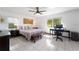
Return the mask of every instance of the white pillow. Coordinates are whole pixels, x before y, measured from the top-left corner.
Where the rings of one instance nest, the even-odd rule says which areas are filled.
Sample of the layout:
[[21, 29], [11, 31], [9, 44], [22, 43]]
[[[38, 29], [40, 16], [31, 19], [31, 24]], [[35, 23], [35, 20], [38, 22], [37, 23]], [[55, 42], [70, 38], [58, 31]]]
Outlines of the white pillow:
[[20, 25], [19, 30], [25, 30], [27, 28], [25, 26], [21, 26]]
[[21, 25], [19, 29], [21, 30], [25, 30], [32, 29], [32, 25], [22, 25], [22, 27]]
[[32, 29], [32, 25], [28, 24], [24, 26], [28, 27], [26, 28], [28, 29]]
[[32, 26], [30, 25], [29, 24], [28, 29], [32, 29]]
[[23, 27], [21, 26], [18, 28], [21, 30], [23, 30]]

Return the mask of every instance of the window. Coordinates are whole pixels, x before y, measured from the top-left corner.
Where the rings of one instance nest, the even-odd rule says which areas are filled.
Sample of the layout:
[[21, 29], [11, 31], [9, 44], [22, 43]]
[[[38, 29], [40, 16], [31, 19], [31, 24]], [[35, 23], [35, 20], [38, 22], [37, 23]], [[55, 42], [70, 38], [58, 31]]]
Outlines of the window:
[[52, 19], [49, 19], [47, 22], [48, 27], [52, 27]]
[[17, 28], [17, 27], [19, 24], [19, 19], [15, 17], [8, 17], [7, 19], [8, 23], [8, 27], [9, 29], [16, 28]]
[[54, 18], [53, 21], [53, 26], [56, 25], [60, 25], [61, 23], [61, 18]]
[[17, 28], [17, 26], [13, 23], [9, 23], [9, 28]]
[[58, 17], [53, 19], [48, 19], [47, 24], [48, 27], [52, 27], [56, 25], [60, 25], [61, 23], [61, 19], [62, 18]]

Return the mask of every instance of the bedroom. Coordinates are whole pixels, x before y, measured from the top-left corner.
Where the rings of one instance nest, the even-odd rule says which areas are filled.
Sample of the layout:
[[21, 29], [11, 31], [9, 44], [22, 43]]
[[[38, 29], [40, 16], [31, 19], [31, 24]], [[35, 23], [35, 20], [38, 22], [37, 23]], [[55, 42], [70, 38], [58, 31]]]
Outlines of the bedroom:
[[[10, 33], [8, 33], [10, 36], [10, 40], [9, 45], [10, 43], [9, 49], [12, 51], [71, 51], [78, 50], [79, 52], [79, 42], [78, 42], [74, 40], [72, 41], [71, 39], [69, 42], [69, 38], [64, 38], [64, 37], [62, 38], [63, 42], [61, 40], [57, 40], [57, 42], [54, 34], [53, 36], [50, 32], [50, 29], [55, 28], [53, 27], [55, 23], [59, 24], [63, 24], [64, 29], [68, 30], [72, 32], [76, 32], [79, 33], [79, 25], [78, 21], [79, 17], [78, 14], [79, 16], [79, 8], [77, 7], [58, 7], [54, 8], [46, 7], [38, 7], [40, 8], [34, 7], [1, 7], [0, 10], [1, 22], [0, 27], [0, 31], [7, 32], [7, 31]], [[68, 36], [67, 32], [62, 34]], [[38, 10], [38, 8], [41, 12], [42, 11], [40, 14]], [[57, 18], [57, 21], [54, 21], [54, 19], [56, 20]], [[37, 12], [37, 13], [34, 12], [38, 11]], [[46, 12], [43, 12], [44, 10]], [[2, 35], [1, 32], [0, 35]]]

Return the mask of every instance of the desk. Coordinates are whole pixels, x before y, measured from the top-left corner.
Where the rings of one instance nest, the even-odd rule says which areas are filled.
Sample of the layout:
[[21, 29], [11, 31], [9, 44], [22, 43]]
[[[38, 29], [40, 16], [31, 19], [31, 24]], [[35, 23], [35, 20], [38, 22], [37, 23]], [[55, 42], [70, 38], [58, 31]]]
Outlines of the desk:
[[65, 37], [69, 38], [70, 40], [70, 31], [69, 30], [59, 29], [50, 29], [50, 34], [52, 30], [52, 35], [53, 33], [53, 31], [57, 31], [66, 32], [68, 33], [68, 37], [67, 36], [63, 36], [61, 37]]

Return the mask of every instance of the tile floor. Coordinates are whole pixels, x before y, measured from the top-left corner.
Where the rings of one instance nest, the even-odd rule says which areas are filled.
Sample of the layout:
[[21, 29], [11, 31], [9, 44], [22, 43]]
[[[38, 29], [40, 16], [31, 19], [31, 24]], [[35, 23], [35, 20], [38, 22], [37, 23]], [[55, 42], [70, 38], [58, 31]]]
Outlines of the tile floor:
[[10, 41], [10, 50], [13, 51], [79, 51], [79, 42], [73, 41], [69, 41], [67, 38], [63, 38], [63, 42], [59, 41], [61, 40], [56, 41], [54, 37], [53, 39], [54, 36], [50, 35], [43, 35], [42, 39], [41, 39], [37, 41], [35, 42], [37, 43], [34, 43], [30, 41], [28, 41], [24, 38], [20, 36], [20, 37], [11, 38]]

